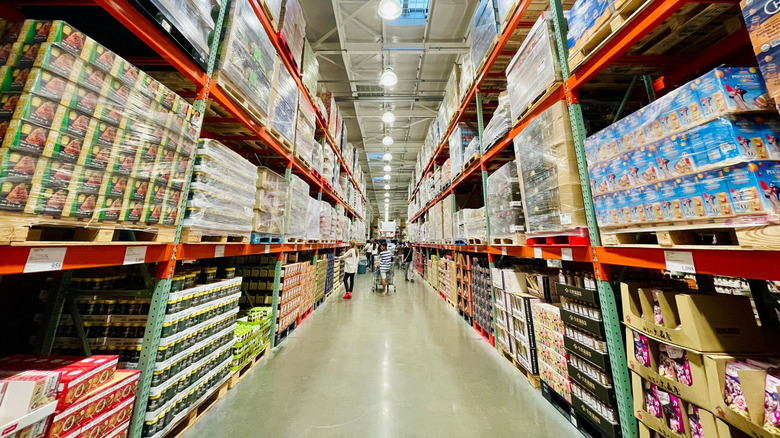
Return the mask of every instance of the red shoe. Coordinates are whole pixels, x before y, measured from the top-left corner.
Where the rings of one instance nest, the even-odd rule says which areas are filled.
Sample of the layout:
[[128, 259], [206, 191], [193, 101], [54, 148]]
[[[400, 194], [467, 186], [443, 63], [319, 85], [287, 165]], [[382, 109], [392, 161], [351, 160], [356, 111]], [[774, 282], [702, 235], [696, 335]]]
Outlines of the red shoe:
[[343, 297], [343, 299], [351, 299], [352, 297], [351, 293], [347, 292]]

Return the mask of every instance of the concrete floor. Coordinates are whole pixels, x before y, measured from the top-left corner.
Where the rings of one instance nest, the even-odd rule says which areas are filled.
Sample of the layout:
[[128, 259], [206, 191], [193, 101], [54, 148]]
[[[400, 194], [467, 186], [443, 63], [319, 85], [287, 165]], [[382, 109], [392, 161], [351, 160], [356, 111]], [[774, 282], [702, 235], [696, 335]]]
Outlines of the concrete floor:
[[577, 437], [582, 435], [553, 408], [542, 397], [509, 362], [504, 359], [419, 279], [413, 283], [405, 283], [400, 274], [396, 276], [397, 293], [384, 296], [370, 292], [371, 275], [358, 275], [353, 299], [349, 302], [333, 296], [313, 314], [187, 432], [184, 438], [205, 437], [527, 437]]

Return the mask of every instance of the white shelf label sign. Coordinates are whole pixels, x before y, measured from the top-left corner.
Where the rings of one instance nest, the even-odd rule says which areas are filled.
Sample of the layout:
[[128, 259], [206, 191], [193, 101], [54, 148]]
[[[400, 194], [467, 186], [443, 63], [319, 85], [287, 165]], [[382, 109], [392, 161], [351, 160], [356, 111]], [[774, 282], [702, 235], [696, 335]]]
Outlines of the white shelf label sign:
[[214, 256], [215, 258], [219, 258], [224, 257], [225, 249], [225, 245], [216, 245], [215, 247]]
[[666, 269], [670, 271], [694, 274], [696, 273], [692, 252], [674, 251], [664, 251], [664, 255], [666, 264]]
[[67, 251], [67, 247], [58, 247], [54, 248], [31, 248], [24, 268], [24, 273], [51, 271], [58, 271], [62, 269], [65, 255]]
[[265, 245], [264, 249], [264, 253], [266, 254], [270, 253], [270, 245]]
[[573, 252], [572, 248], [562, 248], [561, 251], [562, 260], [565, 261], [573, 261]]
[[534, 258], [538, 258], [542, 260], [543, 256], [542, 248], [535, 247], [533, 250], [534, 252]]
[[501, 247], [501, 253], [504, 257], [505, 256], [507, 255], [507, 251], [506, 247]]
[[141, 264], [145, 262], [145, 259], [147, 250], [147, 246], [128, 246], [126, 249], [123, 264], [124, 265]]

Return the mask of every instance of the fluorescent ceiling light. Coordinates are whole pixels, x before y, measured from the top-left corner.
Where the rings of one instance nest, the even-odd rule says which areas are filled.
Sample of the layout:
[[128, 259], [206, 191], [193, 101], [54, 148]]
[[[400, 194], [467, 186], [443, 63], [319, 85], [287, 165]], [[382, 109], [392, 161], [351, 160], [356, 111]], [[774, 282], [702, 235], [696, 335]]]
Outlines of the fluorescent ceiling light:
[[388, 162], [392, 161], [392, 154], [391, 154], [388, 152], [386, 152], [383, 157], [383, 161], [387, 161]]
[[384, 187], [387, 191], [388, 190], [391, 188], [390, 184], [385, 184]]
[[396, 75], [391, 68], [388, 67], [381, 75], [380, 80], [381, 85], [386, 86], [393, 86], [397, 84], [398, 79]]
[[378, 14], [384, 19], [389, 20], [393, 20], [397, 18], [401, 15], [402, 11], [402, 6], [398, 0], [381, 0], [378, 7]]
[[393, 144], [394, 142], [391, 136], [387, 135], [382, 139], [382, 143], [387, 146], [389, 146]]
[[393, 123], [395, 120], [395, 115], [390, 111], [386, 111], [382, 116], [382, 121], [385, 123]]
[[391, 179], [391, 175], [389, 174], [385, 174], [384, 177], [385, 180], [388, 181]]
[[389, 198], [390, 194], [386, 192], [384, 195], [385, 198]]
[[390, 172], [392, 169], [390, 165], [388, 164], [389, 165], [385, 165], [383, 169], [386, 172]]

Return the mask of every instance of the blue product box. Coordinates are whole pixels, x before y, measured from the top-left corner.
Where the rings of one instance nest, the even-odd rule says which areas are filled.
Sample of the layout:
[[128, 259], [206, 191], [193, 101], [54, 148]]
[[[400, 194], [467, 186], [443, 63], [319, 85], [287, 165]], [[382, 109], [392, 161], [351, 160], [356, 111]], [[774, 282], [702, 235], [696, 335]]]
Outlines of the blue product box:
[[655, 185], [661, 208], [661, 212], [662, 216], [661, 220], [666, 221], [676, 221], [683, 220], [684, 218], [676, 184], [672, 179], [667, 181], [660, 182]]
[[617, 155], [619, 150], [618, 145], [618, 140], [622, 135], [618, 129], [617, 124], [613, 124], [604, 130], [604, 141], [602, 146], [602, 150], [601, 154], [603, 158], [601, 159], [607, 159]]
[[624, 163], [623, 154], [608, 161], [606, 170], [608, 186], [610, 191], [619, 190], [624, 190], [630, 186], [628, 171]]
[[665, 136], [680, 130], [681, 126], [678, 114], [676, 110], [676, 102], [681, 89], [679, 88], [671, 91], [654, 102], [650, 106], [650, 111], [654, 113], [660, 125], [661, 131], [661, 135]]
[[570, 50], [583, 43], [583, 39], [587, 37], [587, 34], [590, 29], [595, 28], [606, 22], [610, 14], [610, 2], [607, 0], [577, 0], [570, 11], [567, 21], [568, 26], [567, 43]]
[[744, 18], [763, 79], [770, 94], [775, 99], [776, 104], [780, 104], [780, 68], [777, 63], [780, 59], [780, 47], [778, 43], [779, 37], [777, 29], [780, 9], [774, 2], [767, 0], [742, 0], [741, 5]]
[[702, 196], [696, 176], [690, 175], [674, 180], [679, 197], [684, 219], [698, 219], [706, 216]]
[[617, 210], [615, 202], [614, 194], [610, 194], [606, 195], [601, 195], [602, 200], [603, 208], [604, 215], [603, 216], [605, 226], [614, 226], [618, 225], [617, 214]]
[[655, 182], [659, 180], [660, 175], [656, 161], [656, 143], [652, 143], [638, 148], [623, 155], [623, 160], [624, 172], [628, 178], [628, 187], [635, 187]]
[[775, 213], [780, 211], [780, 170], [776, 161], [756, 161], [722, 169], [724, 174], [736, 215]]
[[767, 148], [764, 142], [765, 126], [762, 118], [745, 116], [729, 116], [715, 119], [690, 131], [694, 160], [698, 169], [705, 169], [724, 166], [752, 160], [768, 158]]
[[625, 200], [624, 191], [619, 191], [611, 194], [612, 200], [616, 214], [617, 225], [621, 225], [621, 226], [629, 224], [629, 218], [627, 206]]
[[693, 81], [693, 86], [696, 92], [704, 118], [739, 112], [763, 110], [769, 109], [769, 97], [764, 81], [756, 68], [732, 67], [728, 68], [717, 68]]
[[640, 188], [633, 188], [624, 192], [625, 202], [628, 208], [630, 222], [635, 223], [643, 223], [647, 222], [643, 199], [643, 195]]
[[617, 150], [618, 153], [624, 153], [628, 151], [632, 150], [633, 146], [629, 135], [630, 127], [626, 118], [625, 117], [612, 125], [616, 127], [615, 134], [616, 134]]
[[596, 194], [603, 194], [610, 191], [610, 185], [607, 176], [607, 169], [609, 165], [609, 162], [602, 162], [591, 167], [589, 173], [591, 180], [592, 191]]
[[683, 133], [670, 136], [656, 143], [656, 164], [658, 168], [659, 179], [666, 179], [673, 178], [692, 173], [695, 168], [695, 162], [693, 161], [691, 143], [687, 133]]
[[661, 201], [656, 185], [656, 184], [638, 187], [644, 206], [644, 211], [646, 216], [647, 222], [655, 222], [663, 220]]
[[640, 110], [626, 117], [629, 131], [629, 137], [632, 149], [642, 146], [647, 143], [643, 127], [644, 119], [644, 110]]
[[764, 121], [765, 132], [764, 133], [764, 141], [769, 158], [773, 160], [780, 160], [780, 118], [775, 115], [767, 115]]
[[596, 217], [599, 227], [603, 227], [612, 225], [606, 221], [608, 220], [607, 215], [605, 199], [605, 195], [593, 196], [593, 204]]
[[704, 205], [705, 213], [708, 218], [724, 218], [734, 216], [734, 209], [726, 180], [723, 169], [716, 169], [711, 171], [705, 172], [697, 175]]
[[698, 97], [694, 89], [690, 84], [686, 84], [678, 89], [677, 95], [672, 105], [677, 114], [681, 129], [686, 129], [701, 123], [703, 119], [702, 112], [699, 104]]

